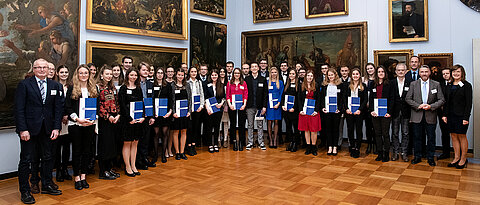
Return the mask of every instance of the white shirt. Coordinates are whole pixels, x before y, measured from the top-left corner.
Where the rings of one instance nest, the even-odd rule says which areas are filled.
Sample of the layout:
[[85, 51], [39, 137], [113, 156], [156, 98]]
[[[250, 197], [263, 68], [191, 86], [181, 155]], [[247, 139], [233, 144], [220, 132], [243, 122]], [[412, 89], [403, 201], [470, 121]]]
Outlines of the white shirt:
[[327, 87], [327, 96], [331, 96], [336, 97], [337, 95], [337, 86], [335, 85], [330, 85], [330, 83]]
[[349, 89], [351, 90], [351, 97], [358, 97], [358, 90], [359, 90], [358, 86], [353, 90]]
[[403, 80], [404, 81], [400, 80], [397, 76], [397, 83], [399, 95], [401, 98], [404, 88], [405, 77]]
[[195, 95], [199, 95], [200, 93], [197, 86], [196, 85], [197, 80], [196, 79], [194, 80], [189, 79], [190, 82], [191, 80], [191, 88], [192, 96]]

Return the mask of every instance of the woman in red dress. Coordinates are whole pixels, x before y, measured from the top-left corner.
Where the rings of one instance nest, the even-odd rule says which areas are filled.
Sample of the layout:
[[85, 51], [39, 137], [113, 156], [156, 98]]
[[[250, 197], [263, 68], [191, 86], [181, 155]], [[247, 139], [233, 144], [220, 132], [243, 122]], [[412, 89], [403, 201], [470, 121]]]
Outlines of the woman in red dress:
[[[302, 109], [299, 114], [298, 130], [305, 132], [305, 137], [307, 145], [305, 155], [311, 154], [317, 157], [317, 148], [316, 146], [317, 136], [316, 132], [319, 132], [321, 129], [321, 121], [319, 113], [320, 111], [320, 87], [315, 83], [313, 70], [308, 70], [305, 79], [302, 84], [301, 88], [297, 96], [298, 102]], [[315, 104], [314, 111], [311, 115], [307, 115], [306, 110], [305, 103], [306, 99], [310, 99], [315, 100]]]

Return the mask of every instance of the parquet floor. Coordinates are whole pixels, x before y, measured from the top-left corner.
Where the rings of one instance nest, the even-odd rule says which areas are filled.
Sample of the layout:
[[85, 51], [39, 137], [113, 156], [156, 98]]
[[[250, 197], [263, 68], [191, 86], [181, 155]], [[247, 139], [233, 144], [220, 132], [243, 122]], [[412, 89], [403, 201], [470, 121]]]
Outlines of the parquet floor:
[[[88, 178], [91, 188], [79, 191], [75, 190], [71, 181], [57, 183], [63, 191], [63, 195], [55, 196], [36, 194], [37, 204], [210, 204], [415, 204], [480, 204], [480, 164], [470, 163], [467, 169], [461, 170], [446, 167], [448, 160], [440, 160], [434, 168], [427, 165], [425, 161], [418, 165], [402, 162], [392, 162], [384, 163], [374, 161], [375, 156], [362, 154], [358, 159], [351, 158], [345, 148], [338, 156], [327, 156], [323, 150], [318, 157], [305, 156], [302, 150], [295, 153], [287, 152], [282, 148], [263, 151], [257, 148], [251, 151], [235, 152], [221, 148], [219, 153], [209, 154], [204, 147], [197, 156], [179, 161], [169, 158], [168, 162], [146, 171], [141, 171], [142, 175], [132, 178], [125, 176], [113, 181], [98, 180], [96, 175], [89, 175]], [[0, 204], [20, 204], [17, 178], [0, 181]]]

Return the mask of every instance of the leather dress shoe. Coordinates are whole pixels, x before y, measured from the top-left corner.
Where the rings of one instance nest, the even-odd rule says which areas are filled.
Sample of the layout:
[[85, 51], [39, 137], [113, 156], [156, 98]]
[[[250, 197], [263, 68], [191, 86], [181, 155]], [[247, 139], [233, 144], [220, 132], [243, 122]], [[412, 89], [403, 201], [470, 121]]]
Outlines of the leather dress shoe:
[[100, 173], [99, 178], [100, 179], [108, 180], [112, 180], [116, 179], [116, 175], [115, 177], [111, 172], [107, 171], [106, 171], [102, 173]]
[[181, 159], [186, 160], [188, 159], [186, 155], [184, 154], [186, 153], [181, 153], [180, 155]]
[[450, 158], [450, 154], [448, 154], [444, 153], [440, 155], [437, 159], [439, 160], [443, 159], [447, 159]]
[[411, 164], [417, 164], [423, 161], [421, 159], [420, 157], [415, 157], [411, 162]]
[[56, 184], [52, 181], [50, 181], [50, 185], [55, 189], [58, 189], [59, 188], [57, 184]]
[[36, 194], [40, 193], [40, 191], [39, 184], [37, 183], [32, 183], [31, 186], [31, 193]]
[[23, 192], [25, 193], [21, 193], [21, 201], [25, 204], [34, 204], [36, 202], [33, 196], [30, 192]]
[[178, 153], [176, 153], [175, 158], [176, 160], [180, 160], [181, 159], [181, 155]]
[[89, 184], [87, 182], [85, 178], [84, 180], [82, 180], [80, 181], [82, 185], [82, 187], [86, 189], [89, 188]]
[[156, 167], [156, 164], [153, 162], [148, 161], [145, 163], [147, 166], [148, 167]]
[[113, 169], [109, 171], [111, 175], [116, 176], [114, 177], [118, 178], [120, 177], [120, 173], [115, 172]]
[[436, 166], [435, 160], [432, 158], [433, 159], [428, 159], [427, 161], [430, 166]]
[[75, 189], [80, 190], [84, 189], [83, 188], [81, 181], [78, 181], [74, 182], [74, 185]]
[[61, 195], [62, 193], [62, 191], [54, 188], [52, 185], [46, 185], [48, 186], [42, 187], [41, 194], [57, 195]]
[[138, 163], [140, 164], [136, 164], [136, 168], [142, 170], [148, 170], [148, 166], [142, 163]]

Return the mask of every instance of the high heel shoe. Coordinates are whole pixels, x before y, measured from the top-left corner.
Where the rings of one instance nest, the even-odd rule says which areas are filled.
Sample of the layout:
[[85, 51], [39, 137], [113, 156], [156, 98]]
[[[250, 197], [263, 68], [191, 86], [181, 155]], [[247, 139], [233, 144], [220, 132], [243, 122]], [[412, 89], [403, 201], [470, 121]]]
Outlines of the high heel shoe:
[[219, 148], [216, 144], [214, 147], [214, 152], [219, 152]]
[[135, 177], [136, 175], [134, 172], [130, 173], [127, 172], [127, 170], [125, 170], [125, 175], [131, 177]]
[[89, 188], [89, 184], [87, 182], [85, 178], [84, 180], [82, 180], [80, 181], [82, 185], [82, 187], [86, 189]]
[[334, 146], [332, 151], [332, 155], [335, 156], [337, 156], [338, 152], [337, 154], [337, 148], [338, 147]]
[[74, 184], [75, 189], [80, 190], [84, 189], [83, 188], [82, 183], [81, 181], [75, 181]]
[[332, 151], [333, 149], [330, 145], [328, 148], [327, 155], [332, 155]]
[[141, 173], [137, 171], [136, 173], [134, 170], [133, 174], [137, 175], [141, 175]]
[[458, 164], [460, 160], [455, 161], [457, 162], [450, 163], [446, 166], [448, 167], [457, 167]]
[[209, 151], [210, 153], [214, 153], [214, 149], [213, 146], [209, 146]]
[[463, 165], [461, 165], [458, 163], [457, 162], [456, 169], [462, 169], [466, 168], [468, 163], [468, 158]]

